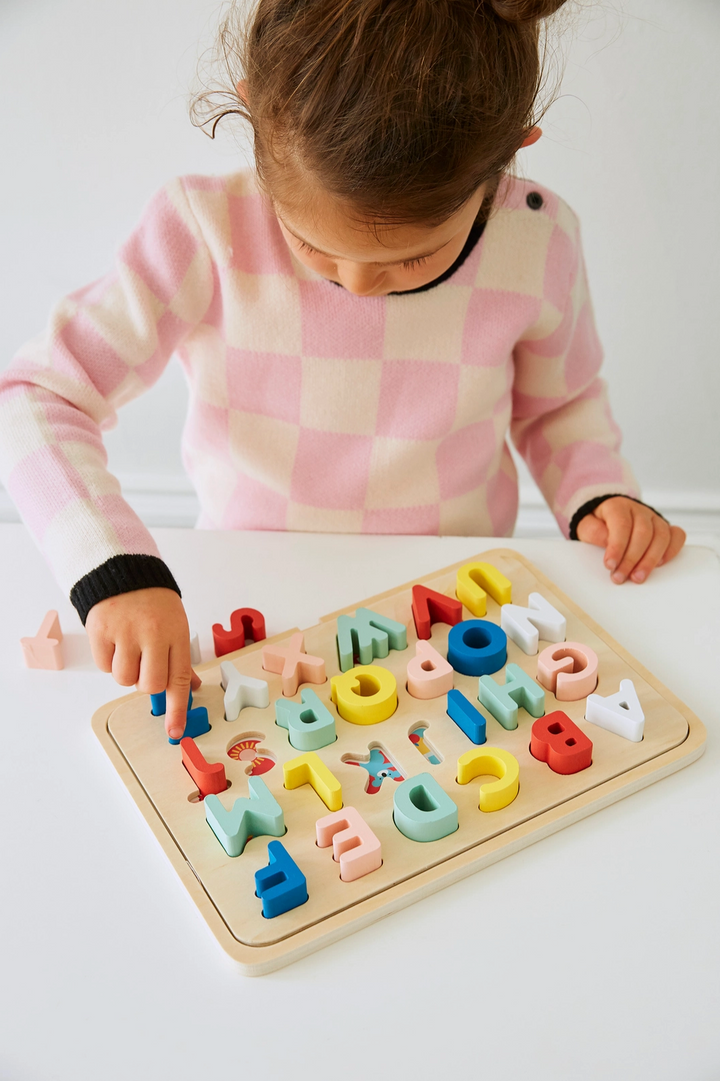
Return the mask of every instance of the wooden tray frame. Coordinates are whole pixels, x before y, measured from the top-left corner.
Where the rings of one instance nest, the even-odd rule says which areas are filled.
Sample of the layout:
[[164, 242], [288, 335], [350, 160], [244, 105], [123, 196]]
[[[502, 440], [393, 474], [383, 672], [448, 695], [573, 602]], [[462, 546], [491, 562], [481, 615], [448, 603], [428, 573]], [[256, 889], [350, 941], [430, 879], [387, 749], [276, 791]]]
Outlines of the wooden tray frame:
[[[262, 975], [291, 963], [417, 901], [681, 769], [699, 758], [705, 750], [706, 728], [697, 716], [527, 559], [511, 549], [495, 549], [423, 576], [321, 618], [321, 624], [334, 619], [341, 613], [353, 613], [359, 606], [370, 607], [389, 597], [476, 560], [493, 561], [493, 557], [510, 557], [522, 563], [543, 588], [550, 589], [561, 602], [684, 717], [688, 725], [688, 736], [679, 745], [597, 786], [396, 884], [278, 942], [260, 946], [247, 945], [236, 940], [132, 768], [107, 728], [110, 716], [119, 705], [142, 696], [137, 691], [98, 708], [92, 719], [92, 728], [217, 941], [246, 975]], [[287, 639], [293, 629], [221, 659], [229, 660], [274, 641]], [[195, 667], [199, 673], [218, 667], [218, 659]]]

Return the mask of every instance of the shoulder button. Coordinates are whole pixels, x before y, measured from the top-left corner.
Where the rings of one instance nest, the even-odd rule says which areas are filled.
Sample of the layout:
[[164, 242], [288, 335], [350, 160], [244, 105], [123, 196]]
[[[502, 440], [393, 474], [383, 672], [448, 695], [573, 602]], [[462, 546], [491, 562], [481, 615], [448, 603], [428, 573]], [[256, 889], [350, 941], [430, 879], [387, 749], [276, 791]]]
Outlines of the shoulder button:
[[543, 198], [541, 194], [535, 190], [527, 194], [526, 200], [528, 207], [533, 210], [539, 210], [543, 205]]

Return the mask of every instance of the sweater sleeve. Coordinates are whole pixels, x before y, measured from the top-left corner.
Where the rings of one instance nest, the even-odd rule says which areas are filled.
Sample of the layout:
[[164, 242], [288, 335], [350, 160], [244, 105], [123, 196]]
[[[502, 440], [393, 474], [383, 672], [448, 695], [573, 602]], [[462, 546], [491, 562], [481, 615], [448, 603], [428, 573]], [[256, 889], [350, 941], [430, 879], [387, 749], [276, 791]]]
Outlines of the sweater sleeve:
[[61, 586], [69, 592], [82, 618], [101, 597], [153, 584], [177, 588], [146, 528], [122, 497], [117, 480], [109, 473], [101, 433], [115, 425], [117, 408], [142, 393], [159, 378], [170, 357], [204, 315], [212, 298], [213, 276], [210, 256], [179, 179], [155, 194], [138, 225], [119, 252], [113, 269], [106, 277], [64, 298], [54, 307], [46, 332], [23, 347], [0, 379], [0, 477]]
[[610, 412], [605, 383], [598, 375], [603, 355], [595, 327], [577, 219], [563, 203], [549, 242], [545, 272], [544, 297], [540, 316], [514, 349], [514, 374], [511, 437], [554, 514], [565, 536], [569, 535], [570, 524], [579, 509], [591, 500], [609, 493], [638, 497], [639, 488], [628, 463], [619, 453], [621, 434]]

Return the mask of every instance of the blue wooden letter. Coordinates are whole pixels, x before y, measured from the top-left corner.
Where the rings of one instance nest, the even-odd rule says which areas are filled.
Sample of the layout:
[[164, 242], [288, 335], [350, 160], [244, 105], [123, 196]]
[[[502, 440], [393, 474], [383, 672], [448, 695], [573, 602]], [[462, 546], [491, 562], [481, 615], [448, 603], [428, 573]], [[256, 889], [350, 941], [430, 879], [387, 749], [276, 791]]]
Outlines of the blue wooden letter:
[[492, 673], [503, 667], [507, 658], [507, 636], [502, 629], [490, 621], [476, 619], [461, 622], [452, 627], [449, 633], [447, 659], [454, 669], [462, 674], [476, 676]]
[[264, 918], [273, 918], [308, 901], [308, 895], [305, 876], [280, 842], [273, 841], [268, 844], [269, 865], [255, 872], [256, 895], [262, 900]]
[[457, 689], [451, 689], [447, 695], [447, 714], [469, 738], [473, 743], [480, 745], [486, 743], [486, 719], [466, 697]]

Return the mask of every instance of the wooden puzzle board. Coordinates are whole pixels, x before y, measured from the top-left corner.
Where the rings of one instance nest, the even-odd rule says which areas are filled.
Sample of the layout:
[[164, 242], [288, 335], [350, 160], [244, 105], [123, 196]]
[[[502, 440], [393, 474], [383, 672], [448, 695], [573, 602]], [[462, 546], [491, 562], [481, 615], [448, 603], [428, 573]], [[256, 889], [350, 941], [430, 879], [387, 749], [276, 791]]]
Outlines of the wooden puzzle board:
[[[307, 878], [309, 902], [271, 920], [263, 918], [253, 882], [256, 870], [267, 865], [268, 836], [253, 837], [239, 857], [229, 858], [208, 825], [194, 784], [182, 765], [180, 748], [167, 743], [163, 718], [152, 718], [148, 696], [135, 693], [109, 704], [95, 713], [92, 726], [220, 943], [249, 975], [270, 971], [354, 931], [686, 765], [703, 753], [706, 732], [698, 718], [528, 561], [511, 550], [496, 549], [417, 580], [433, 589], [454, 597], [457, 568], [479, 559], [493, 564], [512, 581], [512, 603], [526, 606], [530, 592], [539, 592], [567, 618], [567, 640], [588, 644], [599, 656], [598, 695], [614, 694], [622, 678], [632, 678], [646, 717], [643, 741], [633, 743], [584, 721], [585, 700], [559, 703], [546, 691], [546, 712], [561, 708], [594, 741], [592, 766], [569, 776], [558, 775], [529, 753], [531, 717], [520, 708], [518, 729], [507, 732], [487, 711], [487, 746], [503, 747], [520, 763], [520, 789], [516, 800], [498, 812], [484, 813], [477, 808], [481, 777], [461, 787], [456, 781], [457, 759], [474, 745], [446, 714], [446, 696], [424, 701], [412, 698], [406, 691], [406, 664], [415, 654], [416, 633], [411, 611], [411, 583], [359, 603], [408, 626], [408, 648], [373, 662], [395, 673], [400, 704], [391, 719], [361, 727], [341, 719], [330, 699], [330, 678], [340, 672], [336, 647], [336, 612], [304, 632], [305, 651], [326, 660], [327, 683], [312, 688], [336, 718], [337, 742], [316, 751], [342, 785], [343, 805], [356, 807], [382, 844], [383, 867], [353, 882], [342, 882], [330, 848], [317, 848], [314, 823], [329, 812], [309, 784], [291, 791], [284, 789], [282, 764], [303, 753], [290, 745], [287, 730], [276, 725], [274, 703], [282, 694], [280, 676], [262, 670], [262, 642], [226, 656], [243, 673], [269, 682], [270, 704], [266, 709], [244, 708], [235, 722], [225, 722], [219, 660], [198, 667], [204, 681], [192, 704], [207, 707], [212, 730], [196, 740], [208, 762], [223, 762], [231, 788], [219, 797], [228, 810], [239, 796], [248, 796], [247, 763], [229, 758], [228, 749], [243, 738], [261, 739], [256, 753], [272, 756], [276, 764], [261, 777], [284, 810], [287, 832], [281, 841]], [[368, 772], [343, 758], [367, 755], [372, 746], [380, 746], [405, 778], [429, 771], [459, 807], [459, 830], [437, 842], [417, 843], [403, 836], [393, 823], [393, 780], [387, 777], [374, 795], [365, 791]], [[514, 662], [535, 678], [537, 661], [508, 639], [508, 663]], [[433, 766], [409, 738], [409, 731], [425, 724], [425, 741], [442, 761]], [[455, 673], [454, 685], [476, 704], [478, 678]], [[433, 624], [431, 644], [446, 656], [449, 626]], [[499, 606], [488, 596], [486, 619], [500, 624]], [[267, 641], [283, 643], [296, 631], [292, 630]], [[504, 683], [504, 669], [492, 677]], [[475, 618], [465, 608], [463, 619]]]

